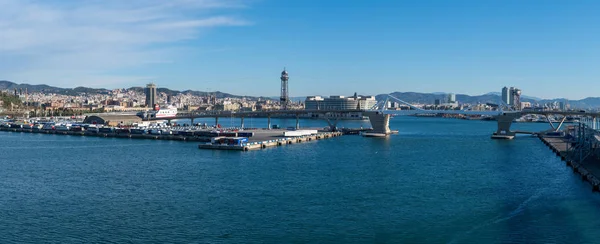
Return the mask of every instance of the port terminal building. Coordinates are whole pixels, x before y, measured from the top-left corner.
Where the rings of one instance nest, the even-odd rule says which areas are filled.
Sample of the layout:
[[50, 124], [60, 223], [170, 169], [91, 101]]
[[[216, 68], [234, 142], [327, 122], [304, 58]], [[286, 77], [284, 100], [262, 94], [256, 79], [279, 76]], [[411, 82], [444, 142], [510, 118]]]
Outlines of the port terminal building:
[[100, 114], [98, 115], [94, 115], [88, 116], [84, 119], [84, 123], [89, 124], [106, 125], [110, 126], [127, 125], [131, 125], [142, 124], [142, 118], [138, 116], [134, 115], [104, 114]]
[[[306, 97], [305, 104], [305, 110], [350, 110], [355, 109], [366, 110], [370, 109], [375, 106], [377, 102], [374, 96], [359, 96], [356, 94], [353, 96], [348, 97], [344, 96], [331, 96], [327, 98], [319, 96], [310, 96]], [[323, 116], [335, 118], [362, 119], [363, 115], [359, 112], [353, 113], [339, 113], [331, 112], [324, 115], [322, 114], [314, 114], [310, 113], [306, 116], [315, 118]]]

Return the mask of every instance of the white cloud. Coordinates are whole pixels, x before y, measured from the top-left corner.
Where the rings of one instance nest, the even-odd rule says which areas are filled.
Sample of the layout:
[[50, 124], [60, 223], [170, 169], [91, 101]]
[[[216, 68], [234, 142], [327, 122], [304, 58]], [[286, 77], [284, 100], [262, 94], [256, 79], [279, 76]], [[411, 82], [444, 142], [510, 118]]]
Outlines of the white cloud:
[[[248, 25], [249, 21], [230, 15], [245, 7], [240, 1], [226, 0], [69, 0], [0, 0], [0, 71], [1, 79], [27, 80], [31, 83], [45, 83], [70, 86], [89, 85], [103, 85], [100, 78], [109, 77], [107, 84], [113, 82], [128, 82], [127, 76], [117, 77], [109, 75], [114, 70], [137, 66], [149, 63], [170, 63], [182, 48], [164, 48], [169, 44], [196, 39], [203, 30], [216, 27]], [[130, 81], [134, 82], [140, 79], [140, 75], [132, 75]]]

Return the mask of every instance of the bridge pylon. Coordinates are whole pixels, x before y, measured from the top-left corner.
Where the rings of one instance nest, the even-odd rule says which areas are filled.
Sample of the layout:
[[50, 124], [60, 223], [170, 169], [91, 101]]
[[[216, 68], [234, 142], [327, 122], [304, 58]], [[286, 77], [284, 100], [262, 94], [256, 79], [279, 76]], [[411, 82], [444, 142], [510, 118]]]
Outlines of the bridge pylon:
[[389, 127], [389, 122], [390, 116], [389, 114], [385, 114], [379, 111], [366, 111], [368, 112], [363, 112], [363, 115], [367, 116], [369, 118], [371, 125], [373, 129], [371, 133], [375, 134], [379, 134], [388, 135], [392, 132]]
[[522, 115], [520, 112], [504, 112], [501, 114], [496, 116], [497, 122], [498, 128], [497, 126], [497, 131], [492, 134], [492, 138], [495, 139], [512, 139], [514, 138], [516, 134], [515, 132], [510, 130], [510, 128], [514, 120], [518, 118]]

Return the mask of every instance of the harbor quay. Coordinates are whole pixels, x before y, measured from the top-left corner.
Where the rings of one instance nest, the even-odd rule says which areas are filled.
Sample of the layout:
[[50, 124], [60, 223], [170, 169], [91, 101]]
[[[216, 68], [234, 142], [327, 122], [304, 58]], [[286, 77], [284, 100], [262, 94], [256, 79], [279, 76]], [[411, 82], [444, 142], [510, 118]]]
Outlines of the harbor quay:
[[287, 145], [337, 137], [345, 134], [341, 132], [333, 132], [307, 128], [302, 130], [268, 129], [225, 130], [216, 131], [209, 129], [204, 129], [179, 131], [175, 134], [155, 134], [130, 131], [126, 132], [113, 130], [112, 132], [102, 132], [86, 130], [73, 131], [69, 130], [47, 130], [23, 128], [18, 128], [0, 127], [0, 131], [8, 132], [50, 134], [61, 135], [102, 137], [159, 140], [171, 140], [180, 141], [199, 142], [199, 149], [231, 150], [244, 151], [262, 149], [269, 147]]
[[303, 130], [290, 131], [280, 130], [262, 130], [248, 131], [254, 135], [250, 137], [215, 137], [211, 138], [210, 142], [202, 143], [197, 146], [201, 149], [230, 150], [245, 151], [263, 149], [270, 147], [274, 147], [314, 141], [342, 136], [343, 132], [335, 132], [312, 130], [305, 129]]
[[554, 152], [561, 160], [565, 162], [567, 166], [571, 167], [574, 173], [581, 175], [582, 180], [586, 181], [592, 186], [592, 190], [596, 192], [600, 192], [600, 137], [597, 131], [580, 124], [577, 126], [570, 126], [566, 129], [557, 133], [547, 134], [539, 134], [540, 140]]
[[29, 133], [48, 134], [62, 135], [81, 136], [108, 137], [122, 138], [143, 139], [152, 139], [186, 141], [192, 141], [203, 142], [210, 141], [210, 137], [205, 137], [189, 135], [172, 135], [174, 134], [166, 135], [140, 134], [132, 133], [119, 133], [115, 132], [105, 133], [85, 131], [69, 131], [47, 130], [41, 130], [21, 128], [10, 128], [0, 127], [0, 131], [9, 132]]

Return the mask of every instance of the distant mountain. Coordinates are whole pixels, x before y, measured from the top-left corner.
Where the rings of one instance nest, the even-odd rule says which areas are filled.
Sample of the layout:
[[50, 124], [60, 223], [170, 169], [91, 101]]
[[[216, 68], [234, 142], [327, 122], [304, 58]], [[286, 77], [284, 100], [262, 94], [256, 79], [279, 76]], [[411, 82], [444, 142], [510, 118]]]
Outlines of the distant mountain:
[[[524, 98], [537, 101], [544, 100], [544, 99], [536, 97], [524, 95], [521, 95], [522, 98]], [[501, 96], [501, 92], [491, 92], [486, 94], [486, 95], [489, 94], [494, 95]]]
[[[0, 90], [27, 89], [28, 93], [37, 92], [52, 93], [66, 95], [99, 94], [108, 94], [110, 90], [102, 88], [89, 88], [85, 87], [65, 88], [55, 87], [43, 84], [39, 85], [19, 84], [10, 81], [0, 80]], [[584, 109], [593, 109], [600, 108], [600, 97], [590, 97], [579, 100], [570, 100], [562, 98], [552, 99], [543, 99], [527, 96], [522, 96], [522, 101], [534, 104], [543, 104], [555, 102], [565, 102], [573, 108]], [[394, 92], [389, 94], [409, 103], [426, 103], [433, 104], [436, 99], [445, 101], [447, 97], [446, 93], [441, 92], [429, 93], [405, 92]], [[188, 90], [183, 91], [171, 90], [167, 88], [157, 88], [157, 92], [163, 92], [169, 95], [185, 94], [189, 94], [197, 96], [205, 96], [209, 94], [214, 95], [218, 98], [240, 98], [274, 100], [278, 100], [280, 97], [259, 97], [234, 95], [218, 91], [214, 92], [208, 92]], [[483, 103], [493, 103], [498, 104], [501, 100], [501, 93], [497, 92], [492, 92], [485, 94], [476, 96], [472, 96], [464, 94], [456, 94], [456, 99], [461, 103], [468, 103], [472, 104]], [[137, 92], [144, 92], [144, 87], [132, 87], [127, 90], [133, 90]], [[304, 101], [306, 97], [291, 97], [291, 101]], [[380, 94], [376, 96], [377, 100], [385, 99], [385, 94]]]
[[0, 82], [0, 90], [11, 90], [11, 91], [15, 89], [19, 90], [23, 89], [23, 92], [26, 88], [28, 92], [37, 92], [44, 91], [50, 93], [60, 93], [64, 92], [65, 89], [56, 87], [54, 87], [42, 84], [42, 85], [19, 84], [18, 84], [8, 81], [3, 80], [1, 81]]
[[[108, 94], [110, 90], [102, 88], [74, 87], [76, 88], [63, 88], [55, 87], [43, 84], [41, 85], [19, 84], [10, 81], [0, 80], [0, 90], [12, 90], [16, 89], [18, 90], [23, 89], [24, 92], [26, 88], [28, 93], [34, 92], [55, 93], [53, 94], [69, 95], [73, 96], [77, 95], [88, 94]], [[245, 96], [241, 96], [225, 93], [218, 91], [214, 92], [210, 92], [195, 91], [189, 90], [181, 91], [171, 90], [167, 88], [157, 88], [157, 92], [163, 92], [169, 95], [186, 94], [190, 94], [198, 96], [205, 96], [208, 94], [214, 95], [218, 98], [240, 98], [244, 97], [249, 98], [255, 98], [257, 97]], [[138, 92], [144, 92], [144, 87], [132, 87], [127, 90], [132, 90]]]

